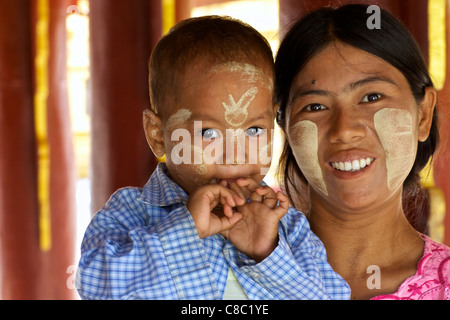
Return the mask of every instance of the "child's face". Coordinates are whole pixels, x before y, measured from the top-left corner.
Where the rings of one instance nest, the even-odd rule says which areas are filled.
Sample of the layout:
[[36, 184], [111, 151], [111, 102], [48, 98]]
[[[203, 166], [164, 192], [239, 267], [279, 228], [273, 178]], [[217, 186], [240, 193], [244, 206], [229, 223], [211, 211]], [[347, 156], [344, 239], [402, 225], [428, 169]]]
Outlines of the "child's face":
[[418, 105], [411, 92], [408, 82], [401, 72], [385, 61], [366, 52], [347, 45], [338, 43], [328, 47], [311, 59], [293, 81], [291, 88], [290, 105], [287, 114], [286, 132], [296, 160], [309, 183], [313, 194], [332, 202], [336, 206], [354, 209], [382, 203], [382, 199], [389, 199], [394, 194], [401, 195], [401, 188], [415, 161], [418, 142], [427, 139], [431, 123], [432, 103], [427, 94], [423, 104]]
[[190, 68], [180, 83], [177, 106], [173, 107], [162, 116], [164, 144], [167, 168], [172, 179], [189, 193], [199, 186], [226, 180], [241, 178], [251, 178], [260, 183], [270, 167], [275, 112], [273, 102], [273, 77], [256, 66], [239, 63], [226, 63], [204, 70]]

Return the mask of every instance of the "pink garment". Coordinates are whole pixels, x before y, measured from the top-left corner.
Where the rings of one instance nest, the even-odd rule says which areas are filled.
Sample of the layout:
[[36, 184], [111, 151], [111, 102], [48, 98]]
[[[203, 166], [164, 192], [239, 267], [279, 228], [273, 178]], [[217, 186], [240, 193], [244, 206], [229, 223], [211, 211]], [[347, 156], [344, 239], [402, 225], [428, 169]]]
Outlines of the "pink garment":
[[410, 277], [401, 284], [397, 292], [391, 294], [376, 296], [371, 300], [450, 300], [450, 248], [442, 244], [435, 242], [428, 237], [420, 234], [425, 243], [423, 256], [419, 262], [416, 274]]

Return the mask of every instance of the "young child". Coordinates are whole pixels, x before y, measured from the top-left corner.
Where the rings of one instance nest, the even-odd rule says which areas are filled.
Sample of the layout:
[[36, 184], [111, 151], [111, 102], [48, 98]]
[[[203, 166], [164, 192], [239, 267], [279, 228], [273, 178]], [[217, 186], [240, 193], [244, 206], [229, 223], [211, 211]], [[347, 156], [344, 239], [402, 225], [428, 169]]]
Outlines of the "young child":
[[125, 188], [117, 191], [93, 219], [85, 234], [76, 282], [79, 294], [84, 299], [339, 299], [349, 299], [349, 286], [329, 267], [323, 245], [311, 231], [303, 214], [289, 207], [287, 197], [261, 183], [270, 165], [275, 109], [273, 93], [274, 70], [272, 52], [267, 42], [256, 30], [234, 19], [217, 17], [191, 18], [179, 23], [157, 44], [150, 61], [150, 93], [152, 110], [145, 110], [143, 119], [146, 138], [155, 156], [167, 158], [165, 163], [160, 163], [144, 188]]

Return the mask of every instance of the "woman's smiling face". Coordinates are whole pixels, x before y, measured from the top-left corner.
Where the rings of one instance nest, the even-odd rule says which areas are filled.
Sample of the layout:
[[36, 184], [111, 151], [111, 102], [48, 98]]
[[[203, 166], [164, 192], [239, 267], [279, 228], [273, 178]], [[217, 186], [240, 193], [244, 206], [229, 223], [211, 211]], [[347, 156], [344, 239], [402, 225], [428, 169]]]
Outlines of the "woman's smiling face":
[[296, 76], [292, 82], [286, 117], [286, 129], [287, 137], [299, 166], [309, 183], [311, 192], [349, 209], [357, 209], [379, 203], [381, 199], [386, 199], [400, 190], [415, 161], [418, 141], [424, 141], [428, 135], [428, 127], [423, 126], [421, 109], [413, 97], [409, 84], [401, 72], [384, 60], [352, 46], [337, 42], [330, 45], [313, 57]]

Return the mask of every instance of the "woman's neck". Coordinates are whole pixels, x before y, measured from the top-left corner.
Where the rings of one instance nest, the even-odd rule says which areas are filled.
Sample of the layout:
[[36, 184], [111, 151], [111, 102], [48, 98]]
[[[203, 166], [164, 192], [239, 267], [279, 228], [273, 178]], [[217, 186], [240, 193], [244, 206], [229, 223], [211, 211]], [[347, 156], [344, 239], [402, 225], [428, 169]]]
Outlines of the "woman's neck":
[[[415, 273], [417, 263], [423, 255], [423, 242], [419, 235], [407, 221], [402, 209], [401, 199], [392, 198], [389, 202], [375, 208], [356, 211], [344, 210], [339, 210], [334, 206], [328, 206], [326, 201], [322, 199], [314, 199], [314, 195], [311, 195], [311, 209], [309, 216], [311, 228], [323, 242], [327, 251], [328, 261], [334, 269], [352, 286], [352, 298], [366, 298], [370, 295], [374, 296], [384, 293], [392, 293], [408, 277]], [[377, 292], [368, 290], [366, 282], [370, 274], [368, 270], [370, 266], [375, 266], [382, 270], [382, 281], [384, 271], [384, 290]]]

